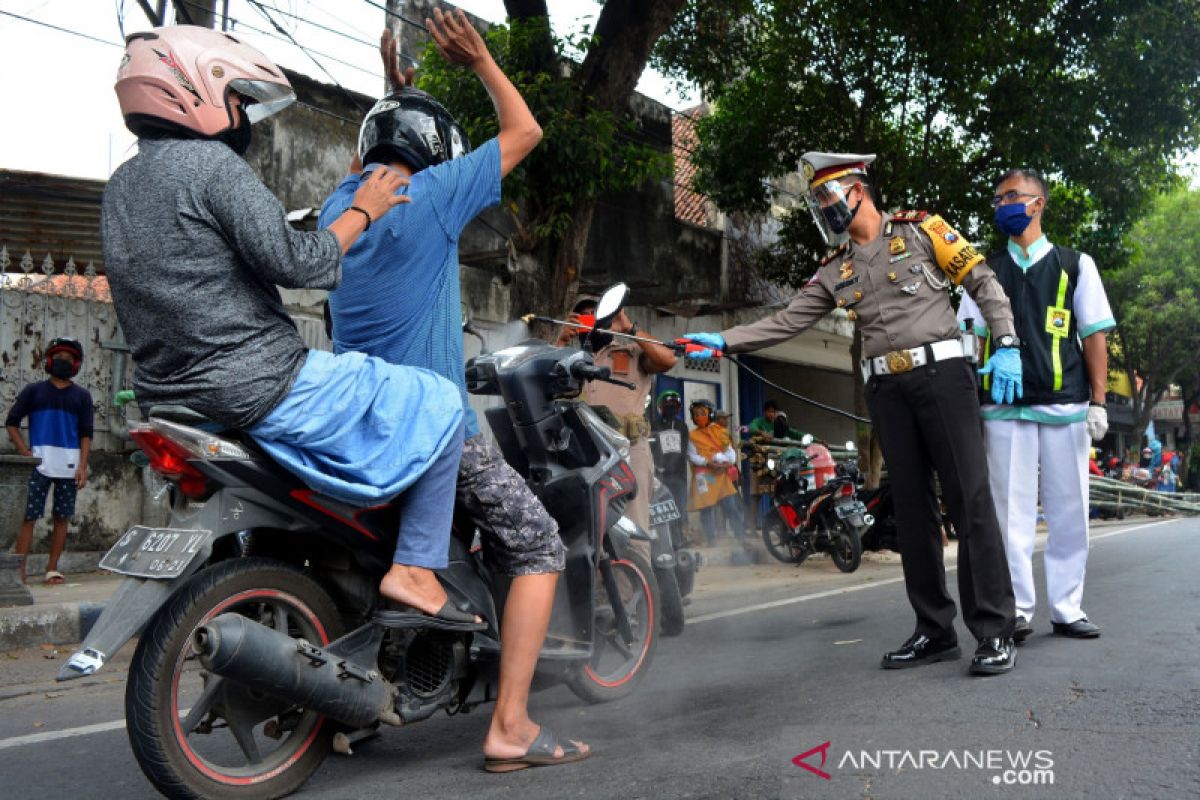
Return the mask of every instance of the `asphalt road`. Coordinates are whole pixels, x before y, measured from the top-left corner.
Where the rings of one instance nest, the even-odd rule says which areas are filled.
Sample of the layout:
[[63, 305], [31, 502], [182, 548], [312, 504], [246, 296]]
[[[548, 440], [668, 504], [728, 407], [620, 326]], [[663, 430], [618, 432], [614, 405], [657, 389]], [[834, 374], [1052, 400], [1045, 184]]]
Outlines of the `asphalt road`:
[[[747, 582], [740, 592], [702, 593], [689, 609], [693, 618], [682, 638], [663, 640], [647, 680], [630, 699], [604, 706], [584, 706], [563, 688], [535, 696], [534, 715], [561, 733], [591, 741], [596, 756], [580, 764], [496, 776], [481, 772], [478, 748], [487, 724], [487, 709], [455, 718], [439, 717], [361, 744], [352, 757], [331, 756], [298, 798], [813, 798], [1194, 798], [1200, 795], [1200, 590], [1194, 571], [1200, 560], [1200, 520], [1138, 521], [1094, 532], [1084, 607], [1105, 632], [1097, 641], [1074, 641], [1051, 636], [1044, 612], [1009, 676], [970, 678], [965, 660], [892, 673], [877, 666], [881, 653], [903, 642], [913, 621], [896, 565], [876, 565], [847, 577], [807, 564], [787, 581]], [[119, 660], [85, 687], [56, 686], [48, 680], [59, 664], [34, 651], [4, 664], [7, 689], [0, 689], [0, 792], [4, 798], [154, 797], [129, 751], [121, 720], [124, 684]]]

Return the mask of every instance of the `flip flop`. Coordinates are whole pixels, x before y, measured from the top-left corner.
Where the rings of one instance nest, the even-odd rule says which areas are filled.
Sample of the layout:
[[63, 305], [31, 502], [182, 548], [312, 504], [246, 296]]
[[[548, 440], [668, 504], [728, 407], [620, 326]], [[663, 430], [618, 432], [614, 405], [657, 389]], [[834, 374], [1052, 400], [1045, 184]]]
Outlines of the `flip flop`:
[[374, 618], [381, 625], [391, 628], [430, 628], [449, 631], [481, 631], [486, 629], [486, 623], [476, 622], [474, 614], [462, 611], [454, 606], [448, 599], [435, 615], [429, 615], [410, 606], [397, 604], [398, 609], [384, 609], [376, 611]]
[[[556, 735], [543, 725], [537, 736], [523, 756], [512, 758], [501, 758], [485, 757], [484, 770], [493, 773], [503, 773], [521, 770], [532, 767], [552, 766], [582, 761], [591, 755], [591, 749], [585, 751], [570, 741], [560, 743]], [[554, 752], [560, 746], [564, 754], [560, 757], [555, 757]]]
[[53, 570], [46, 572], [43, 582], [43, 585], [60, 585], [66, 582], [62, 573], [58, 571]]

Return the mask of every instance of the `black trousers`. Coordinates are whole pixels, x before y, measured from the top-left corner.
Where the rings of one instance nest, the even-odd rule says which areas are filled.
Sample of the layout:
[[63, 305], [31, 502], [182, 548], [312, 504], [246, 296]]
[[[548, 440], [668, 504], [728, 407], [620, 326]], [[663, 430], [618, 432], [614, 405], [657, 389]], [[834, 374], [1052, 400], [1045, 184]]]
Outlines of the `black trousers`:
[[967, 361], [955, 358], [929, 364], [903, 374], [872, 376], [866, 386], [866, 400], [878, 435], [892, 486], [902, 563], [908, 597], [917, 617], [916, 632], [935, 638], [956, 639], [953, 624], [956, 608], [946, 589], [940, 530], [941, 521], [934, 481], [935, 469], [958, 537], [958, 585], [964, 620], [971, 633], [977, 638], [1012, 636], [1016, 608], [1003, 541], [991, 496], [981, 420], [974, 376]]

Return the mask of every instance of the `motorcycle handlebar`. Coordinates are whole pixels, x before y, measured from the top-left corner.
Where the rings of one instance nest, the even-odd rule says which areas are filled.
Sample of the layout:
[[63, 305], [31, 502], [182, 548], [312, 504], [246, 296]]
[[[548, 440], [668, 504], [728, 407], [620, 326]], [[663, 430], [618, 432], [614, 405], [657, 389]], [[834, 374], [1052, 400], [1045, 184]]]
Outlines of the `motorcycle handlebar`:
[[572, 363], [570, 368], [572, 376], [582, 380], [596, 380], [621, 386], [635, 391], [637, 386], [632, 383], [612, 378], [610, 368], [598, 366], [581, 361]]

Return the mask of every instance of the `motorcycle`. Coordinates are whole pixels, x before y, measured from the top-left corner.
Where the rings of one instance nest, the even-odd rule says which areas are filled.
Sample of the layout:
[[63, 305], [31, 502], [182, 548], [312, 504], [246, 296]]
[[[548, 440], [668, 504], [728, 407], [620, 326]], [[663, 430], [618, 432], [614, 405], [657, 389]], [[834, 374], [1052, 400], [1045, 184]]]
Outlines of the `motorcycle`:
[[801, 564], [813, 552], [828, 552], [838, 569], [847, 573], [855, 571], [861, 563], [863, 548], [861, 537], [874, 523], [874, 519], [857, 495], [858, 468], [850, 463], [837, 463], [832, 477], [817, 465], [833, 463], [828, 448], [806, 435], [801, 441], [805, 448], [791, 448], [781, 455], [777, 464], [772, 458], [767, 465], [777, 475], [772, 494], [772, 508], [763, 524], [763, 539], [768, 550], [779, 562]]
[[[437, 573], [455, 607], [481, 616], [483, 623], [457, 623], [383, 608], [377, 585], [391, 563], [398, 516], [395, 504], [356, 509], [311, 490], [264, 454], [243, 432], [222, 430], [185, 408], [159, 408], [129, 431], [154, 471], [171, 482], [171, 519], [166, 528], [132, 527], [105, 556], [100, 566], [127, 576], [82, 644], [57, 674], [60, 681], [95, 674], [131, 637], [140, 636], [129, 670], [125, 700], [127, 733], [140, 768], [160, 792], [171, 797], [275, 798], [301, 787], [333, 749], [343, 752], [384, 725], [398, 726], [426, 719], [440, 710], [456, 714], [495, 699], [498, 685], [501, 619], [509, 578], [490, 571], [466, 527], [456, 526], [450, 541], [449, 565]], [[583, 700], [600, 703], [626, 696], [641, 682], [653, 660], [658, 638], [658, 591], [652, 567], [631, 542], [649, 537], [621, 515], [637, 484], [627, 463], [628, 443], [575, 397], [586, 381], [611, 379], [586, 353], [561, 350], [536, 340], [473, 359], [467, 368], [470, 392], [503, 397], [506, 404], [486, 414], [507, 460], [522, 472], [557, 522], [566, 550], [566, 571], [558, 582], [549, 634], [538, 664], [535, 688], [564, 683]], [[621, 309], [626, 291], [620, 284], [601, 298], [601, 314], [611, 316]]]
[[681, 537], [675, 534], [675, 522], [683, 519], [671, 491], [659, 480], [655, 478], [650, 504], [650, 521], [654, 536], [651, 546], [652, 560], [660, 594], [662, 614], [662, 632], [664, 636], [678, 636], [685, 626], [684, 608], [694, 587], [695, 577], [703, 562], [700, 553], [685, 547]]

